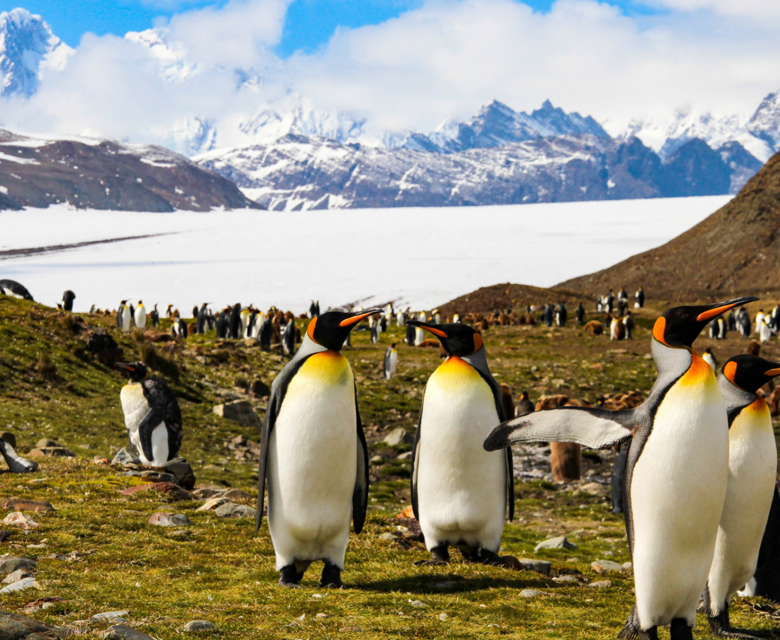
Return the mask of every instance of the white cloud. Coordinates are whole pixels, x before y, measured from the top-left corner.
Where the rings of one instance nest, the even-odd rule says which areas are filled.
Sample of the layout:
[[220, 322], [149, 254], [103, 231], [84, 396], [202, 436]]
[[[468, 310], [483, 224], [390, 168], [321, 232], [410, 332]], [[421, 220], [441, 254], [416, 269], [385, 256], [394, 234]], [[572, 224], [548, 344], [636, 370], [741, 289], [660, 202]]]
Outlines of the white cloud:
[[675, 10], [688, 11], [708, 10], [725, 16], [743, 16], [762, 19], [769, 18], [780, 19], [780, 3], [775, 0], [645, 0], [651, 6], [664, 7]]

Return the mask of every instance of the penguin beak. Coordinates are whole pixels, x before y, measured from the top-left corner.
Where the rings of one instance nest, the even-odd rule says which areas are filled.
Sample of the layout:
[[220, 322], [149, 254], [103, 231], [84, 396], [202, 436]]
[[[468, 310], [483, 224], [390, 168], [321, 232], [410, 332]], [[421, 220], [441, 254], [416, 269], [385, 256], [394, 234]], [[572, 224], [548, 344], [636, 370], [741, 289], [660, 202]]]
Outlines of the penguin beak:
[[446, 332], [440, 329], [437, 325], [433, 325], [425, 322], [412, 320], [408, 320], [407, 323], [413, 326], [418, 326], [431, 333], [439, 338], [445, 339], [449, 337]]
[[374, 309], [365, 310], [358, 313], [340, 322], [339, 326], [346, 328], [347, 327], [351, 327], [355, 325], [364, 319], [370, 316], [380, 312], [382, 310], [374, 308]]
[[699, 322], [708, 322], [714, 318], [736, 307], [755, 301], [759, 300], [759, 298], [754, 296], [748, 296], [718, 303], [704, 307], [704, 310], [698, 315], [697, 320]]
[[767, 377], [775, 377], [779, 375], [780, 375], [780, 367], [776, 367], [765, 371], [764, 375]]
[[122, 369], [130, 372], [134, 372], [135, 370], [134, 366], [133, 365], [129, 363], [118, 362], [114, 365], [118, 369]]

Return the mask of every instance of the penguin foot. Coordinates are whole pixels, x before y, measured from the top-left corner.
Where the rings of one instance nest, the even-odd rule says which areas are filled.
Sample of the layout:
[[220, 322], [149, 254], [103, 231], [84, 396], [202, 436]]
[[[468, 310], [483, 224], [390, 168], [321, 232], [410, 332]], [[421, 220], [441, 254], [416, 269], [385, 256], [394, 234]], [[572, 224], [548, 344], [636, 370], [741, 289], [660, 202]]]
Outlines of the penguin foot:
[[681, 618], [677, 618], [672, 620], [670, 627], [670, 640], [693, 640], [693, 628], [688, 623], [686, 619]]
[[445, 544], [432, 548], [430, 552], [432, 557], [428, 560], [418, 561], [414, 563], [417, 566], [440, 566], [449, 564], [450, 560], [448, 546]]
[[320, 588], [328, 588], [339, 589], [345, 587], [341, 579], [341, 569], [334, 564], [327, 561], [325, 561], [325, 565], [322, 572]]
[[642, 630], [640, 624], [636, 606], [634, 606], [624, 627], [618, 636], [618, 640], [658, 640], [657, 627], [652, 627], [646, 630]]
[[299, 583], [303, 576], [303, 572], [298, 572], [294, 564], [291, 564], [284, 567], [280, 570], [280, 576], [279, 585], [288, 588], [301, 588]]
[[708, 619], [711, 632], [715, 637], [726, 638], [738, 638], [750, 640], [754, 640], [757, 638], [764, 638], [768, 636], [760, 631], [755, 631], [735, 628], [731, 626], [729, 616], [729, 610], [728, 603], [717, 616], [708, 615]]

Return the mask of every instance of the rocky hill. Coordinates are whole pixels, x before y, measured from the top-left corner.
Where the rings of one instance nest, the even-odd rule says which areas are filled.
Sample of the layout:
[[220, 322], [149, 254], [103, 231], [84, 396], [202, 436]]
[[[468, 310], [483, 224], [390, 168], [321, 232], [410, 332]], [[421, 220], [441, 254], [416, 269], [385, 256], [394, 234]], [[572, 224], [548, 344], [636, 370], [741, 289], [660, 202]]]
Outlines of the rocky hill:
[[205, 211], [215, 208], [258, 208], [257, 204], [247, 199], [232, 182], [201, 167], [184, 157], [160, 147], [122, 144], [110, 141], [90, 139], [47, 139], [27, 137], [0, 129], [0, 209], [20, 209], [24, 207], [46, 207], [52, 204], [68, 203], [79, 208], [164, 212], [179, 210]]
[[780, 289], [778, 277], [780, 270], [780, 154], [777, 154], [751, 179], [734, 199], [693, 228], [662, 246], [630, 258], [605, 270], [561, 283], [560, 287], [588, 294], [603, 293], [610, 287], [626, 286], [631, 292], [643, 284], [648, 295], [676, 299], [684, 297], [723, 298], [731, 295], [762, 294]]
[[592, 306], [592, 297], [577, 292], [569, 291], [562, 288], [550, 289], [524, 285], [507, 283], [483, 287], [439, 306], [441, 313], [445, 315], [456, 313], [462, 314], [471, 313], [488, 313], [501, 310], [523, 310], [530, 305], [557, 304], [563, 302], [572, 314], [577, 304], [581, 302], [590, 310]]

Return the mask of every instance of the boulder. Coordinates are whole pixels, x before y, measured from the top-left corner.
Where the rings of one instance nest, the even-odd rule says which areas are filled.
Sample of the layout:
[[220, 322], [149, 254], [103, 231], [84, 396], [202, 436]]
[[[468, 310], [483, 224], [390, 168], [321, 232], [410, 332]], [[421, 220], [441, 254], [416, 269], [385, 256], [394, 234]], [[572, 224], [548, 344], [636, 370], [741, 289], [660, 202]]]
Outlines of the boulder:
[[571, 542], [564, 536], [557, 537], [548, 539], [537, 544], [534, 550], [538, 551], [541, 549], [575, 549], [579, 547]]
[[256, 509], [245, 505], [241, 505], [230, 502], [228, 502], [218, 507], [214, 510], [215, 515], [221, 518], [227, 518], [231, 519], [236, 518], [257, 518], [257, 513]]
[[551, 563], [546, 561], [526, 558], [518, 558], [517, 560], [519, 563], [522, 570], [532, 571], [548, 575], [550, 574], [551, 567]]
[[192, 500], [195, 498], [189, 492], [173, 483], [165, 482], [159, 482], [150, 484], [136, 485], [120, 491], [121, 495], [130, 496], [136, 493], [149, 490], [166, 495], [171, 501]]
[[269, 386], [264, 382], [258, 378], [253, 381], [251, 388], [251, 392], [254, 396], [259, 398], [264, 397], [269, 397], [271, 391]]
[[195, 487], [196, 479], [195, 475], [191, 466], [185, 458], [177, 457], [165, 463], [164, 469], [175, 477], [178, 484], [186, 489], [190, 490]]
[[215, 629], [215, 625], [210, 622], [202, 620], [193, 620], [185, 625], [182, 629], [183, 632], [188, 633], [192, 633], [204, 631], [210, 631]]
[[2, 520], [2, 524], [12, 526], [18, 527], [22, 529], [28, 530], [37, 528], [39, 525], [34, 519], [21, 512], [12, 512]]
[[56, 628], [50, 626], [28, 617], [15, 614], [0, 610], [0, 638], [11, 640], [59, 640], [61, 635]]
[[28, 572], [34, 572], [37, 568], [37, 561], [31, 558], [10, 556], [0, 559], [0, 574], [8, 574], [21, 569]]
[[399, 427], [392, 431], [384, 438], [383, 442], [389, 446], [410, 445], [414, 443], [414, 437], [403, 428]]
[[603, 574], [609, 572], [619, 572], [621, 573], [625, 571], [624, 567], [620, 564], [616, 562], [607, 560], [599, 560], [595, 561], [591, 564], [591, 568], [598, 574]]
[[172, 514], [164, 512], [155, 512], [150, 518], [148, 522], [150, 525], [154, 525], [168, 527], [174, 527], [191, 526], [193, 524], [186, 514]]
[[47, 501], [35, 501], [16, 498], [12, 498], [8, 499], [0, 499], [0, 508], [9, 509], [15, 511], [29, 511], [46, 513], [55, 511], [54, 507]]
[[12, 583], [1, 589], [0, 590], [0, 594], [21, 591], [30, 588], [41, 588], [39, 584], [35, 580], [32, 576], [23, 578]]
[[119, 464], [125, 466], [132, 464], [137, 465], [142, 465], [140, 459], [135, 452], [129, 448], [121, 448], [116, 454], [111, 462], [113, 464]]
[[148, 635], [136, 630], [129, 626], [124, 624], [116, 624], [105, 630], [101, 635], [102, 638], [106, 640], [155, 640], [150, 636]]
[[218, 405], [213, 408], [214, 413], [226, 419], [237, 422], [243, 426], [248, 427], [261, 428], [262, 422], [248, 401], [236, 401]]

